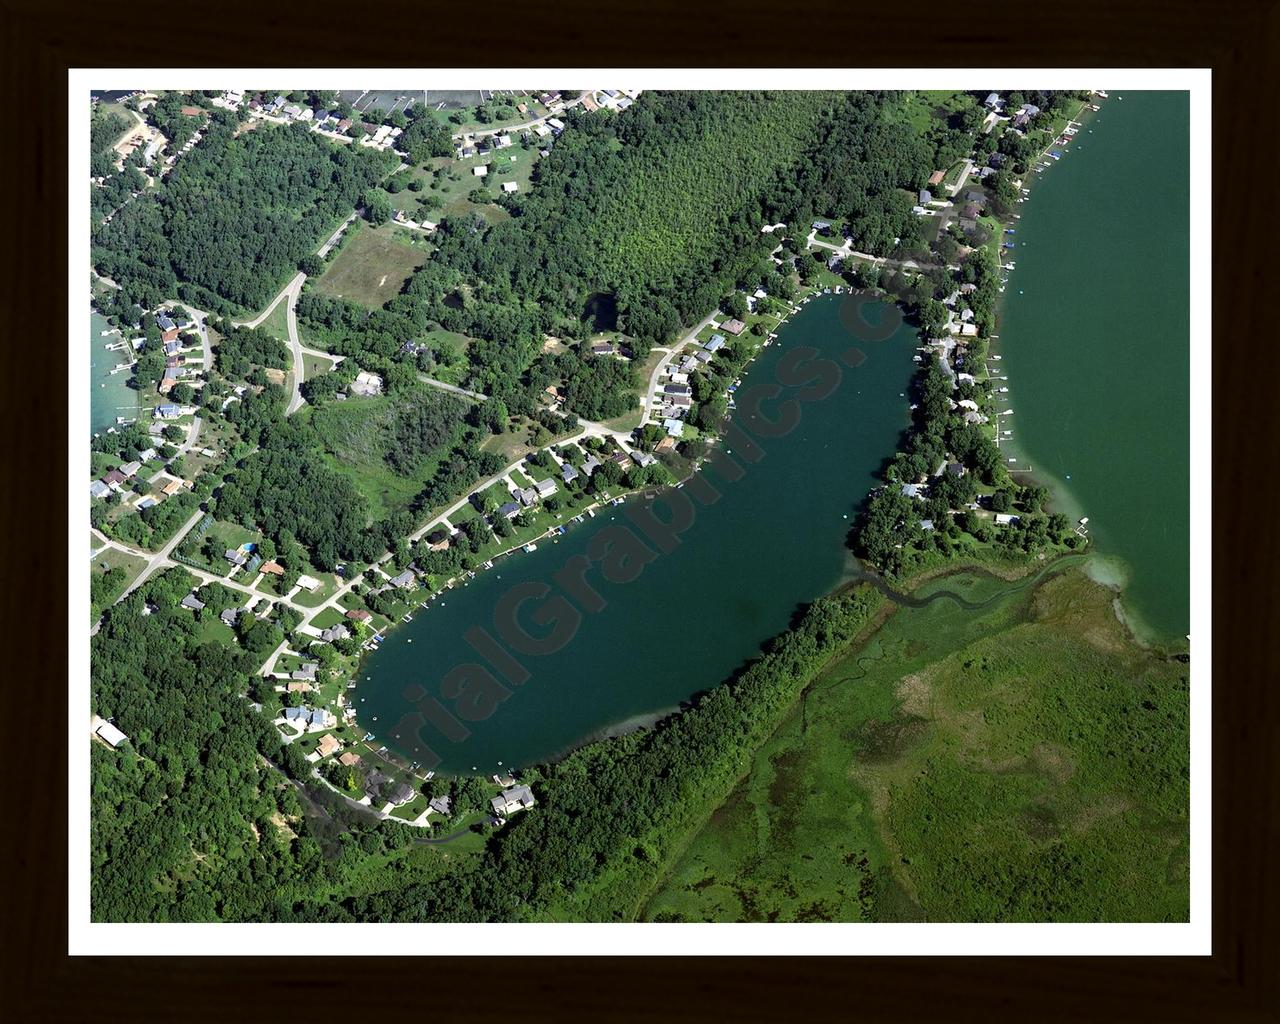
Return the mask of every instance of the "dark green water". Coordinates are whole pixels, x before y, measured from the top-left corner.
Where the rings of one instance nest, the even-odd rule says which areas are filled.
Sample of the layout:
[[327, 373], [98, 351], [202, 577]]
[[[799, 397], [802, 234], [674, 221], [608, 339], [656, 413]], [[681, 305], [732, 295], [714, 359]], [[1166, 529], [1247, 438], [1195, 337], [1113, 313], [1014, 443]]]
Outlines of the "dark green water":
[[[732, 483], [710, 466], [652, 510], [662, 520], [670, 503], [694, 509], [693, 519], [668, 553], [638, 524], [648, 504], [635, 500], [573, 527], [558, 543], [540, 542], [536, 553], [511, 556], [464, 588], [456, 588], [397, 631], [366, 662], [355, 694], [360, 723], [388, 747], [430, 767], [462, 773], [542, 762], [614, 726], [668, 709], [727, 676], [760, 651], [761, 642], [787, 629], [796, 608], [832, 590], [850, 567], [844, 541], [855, 512], [908, 423], [906, 390], [913, 371], [914, 330], [900, 325], [886, 341], [855, 340], [867, 332], [851, 333], [848, 297], [815, 299], [783, 327], [779, 341], [765, 350], [746, 375], [735, 420], [757, 439], [762, 457], [748, 462], [746, 443], [731, 438], [726, 447], [744, 473]], [[462, 693], [448, 682], [457, 666], [486, 664], [463, 636], [476, 625], [501, 639], [502, 600], [518, 583], [549, 586], [546, 596], [528, 601], [517, 618], [538, 637], [564, 629], [571, 638], [552, 654], [521, 654], [506, 640], [500, 645], [529, 672], [528, 680], [513, 686], [494, 663], [490, 682], [472, 668]], [[818, 350], [841, 381], [827, 397], [801, 401], [798, 426], [783, 436], [767, 437], [742, 396], [757, 385], [775, 382], [803, 346]], [[586, 577], [605, 605], [598, 611], [592, 598], [556, 579], [559, 570], [584, 553], [594, 561]], [[600, 561], [636, 549], [639, 574], [625, 582], [620, 568], [606, 581]], [[764, 418], [775, 418], [778, 404], [807, 390], [790, 385], [760, 410]], [[855, 370], [837, 360], [855, 343], [867, 356]], [[439, 713], [448, 710], [468, 734], [458, 733]], [[510, 693], [494, 706], [471, 698]], [[721, 497], [709, 502], [701, 486], [708, 482]], [[553, 617], [537, 625], [540, 610]]]
[[1180, 640], [1189, 630], [1189, 104], [1186, 92], [1133, 92], [1113, 94], [1062, 160], [1035, 179], [1031, 201], [1018, 206], [1016, 268], [1010, 275], [997, 347], [1009, 379], [1015, 452], [1032, 465], [1036, 478], [1053, 487], [1058, 506], [1074, 516], [1087, 515], [1097, 550], [1123, 579], [1125, 611], [1138, 632], [1158, 640]]
[[105, 346], [120, 340], [119, 333], [103, 337], [101, 332], [111, 327], [108, 321], [95, 311], [90, 315], [90, 351], [91, 431], [98, 434], [116, 425], [116, 418], [121, 416], [132, 418], [138, 415], [138, 394], [126, 385], [130, 375], [126, 372], [111, 374], [112, 368], [131, 359], [131, 353], [108, 351]]

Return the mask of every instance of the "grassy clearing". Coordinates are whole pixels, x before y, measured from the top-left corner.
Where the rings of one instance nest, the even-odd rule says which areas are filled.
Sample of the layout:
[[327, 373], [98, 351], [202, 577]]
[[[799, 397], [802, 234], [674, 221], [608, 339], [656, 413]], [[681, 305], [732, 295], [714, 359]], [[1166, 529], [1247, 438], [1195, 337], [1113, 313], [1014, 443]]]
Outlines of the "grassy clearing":
[[951, 590], [984, 607], [974, 610], [945, 597], [920, 608], [900, 609], [872, 636], [822, 675], [756, 757], [752, 771], [672, 866], [643, 915], [656, 920], [1046, 920], [1079, 921], [1186, 920], [1189, 906], [1187, 863], [1187, 667], [1141, 650], [1129, 638], [1111, 611], [1112, 594], [1075, 569], [1014, 587], [986, 576], [962, 573], [920, 587], [917, 597]]
[[427, 252], [408, 245], [396, 238], [394, 225], [388, 224], [375, 228], [365, 226], [352, 237], [316, 282], [317, 290], [330, 297], [347, 299], [370, 308], [379, 308], [398, 293], [410, 276], [426, 262]]

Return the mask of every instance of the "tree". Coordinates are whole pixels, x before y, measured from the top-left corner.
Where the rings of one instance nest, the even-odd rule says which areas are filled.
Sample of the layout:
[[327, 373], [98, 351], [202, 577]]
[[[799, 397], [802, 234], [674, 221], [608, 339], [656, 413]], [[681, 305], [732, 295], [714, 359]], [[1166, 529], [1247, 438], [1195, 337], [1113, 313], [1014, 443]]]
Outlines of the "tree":
[[383, 224], [390, 220], [392, 216], [392, 207], [389, 197], [380, 190], [372, 189], [365, 194], [364, 205], [366, 219], [375, 226]]

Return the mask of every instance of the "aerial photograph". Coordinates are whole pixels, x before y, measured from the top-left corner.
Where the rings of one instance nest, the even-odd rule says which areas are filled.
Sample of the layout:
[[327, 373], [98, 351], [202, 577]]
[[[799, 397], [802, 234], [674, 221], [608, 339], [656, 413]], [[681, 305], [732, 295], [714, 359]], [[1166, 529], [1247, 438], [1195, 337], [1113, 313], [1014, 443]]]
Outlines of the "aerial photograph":
[[[650, 923], [1186, 923], [1191, 921], [1192, 325], [1192, 105], [1189, 91], [1158, 88], [1035, 89], [956, 75], [966, 89], [550, 88], [635, 83], [553, 78], [513, 89], [311, 88], [324, 76], [298, 70], [297, 88], [220, 87], [103, 89], [71, 96], [87, 116], [88, 174], [70, 192], [87, 210], [89, 267], [72, 260], [73, 314], [89, 322], [88, 431], [70, 439], [90, 475], [73, 474], [72, 552], [90, 535], [88, 602], [72, 615], [89, 657], [70, 714], [85, 767], [88, 920], [93, 923], [617, 923], [660, 934]], [[71, 363], [84, 366], [83, 334], [73, 319]]]

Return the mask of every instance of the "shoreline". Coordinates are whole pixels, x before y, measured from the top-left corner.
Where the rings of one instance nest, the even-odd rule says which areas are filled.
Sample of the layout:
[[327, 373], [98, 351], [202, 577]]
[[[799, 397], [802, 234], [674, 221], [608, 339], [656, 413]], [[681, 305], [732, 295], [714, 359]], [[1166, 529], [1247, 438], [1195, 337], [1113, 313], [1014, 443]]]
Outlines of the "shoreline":
[[[355, 671], [355, 677], [341, 693], [344, 697], [359, 691], [367, 659], [393, 631], [416, 618], [418, 612], [429, 610], [432, 603], [460, 583], [464, 586], [489, 568], [482, 566], [450, 578], [428, 597], [416, 602], [408, 614], [410, 619], [403, 618], [374, 633], [377, 643], [372, 648], [363, 643]], [[795, 298], [788, 301], [789, 311], [780, 318], [775, 328], [766, 335], [739, 369], [739, 380], [746, 374], [767, 347], [779, 341], [781, 329], [813, 299], [858, 293], [858, 289], [847, 283], [839, 286], [816, 285], [799, 289]], [[585, 507], [559, 527], [567, 530], [575, 518], [586, 517], [589, 511], [624, 503], [636, 497], [654, 498], [666, 490], [682, 488], [711, 456], [711, 452], [722, 440], [722, 434], [704, 436], [709, 450], [697, 460], [690, 462], [687, 473], [670, 484], [656, 489], [649, 487], [633, 490], [624, 490], [615, 497], [602, 500]], [[681, 705], [642, 713], [605, 725], [570, 745], [547, 761], [534, 763], [555, 763], [582, 747], [611, 737], [607, 734], [635, 720], [653, 718], [654, 723], [680, 710]], [[427, 774], [412, 767], [413, 762], [400, 763], [402, 756], [385, 744], [373, 745], [377, 740], [376, 734], [373, 740], [351, 740], [346, 746], [382, 760], [396, 769], [422, 781], [427, 781]], [[521, 552], [527, 543], [539, 543], [548, 538], [558, 538], [558, 528], [549, 528], [547, 532], [530, 541], [516, 544], [496, 554], [487, 560], [496, 570], [498, 561]], [[358, 713], [345, 722], [356, 734], [369, 735], [373, 731], [361, 723]], [[550, 444], [561, 444], [573, 442], [580, 435], [573, 435]], [[690, 339], [686, 338], [672, 352], [688, 348]], [[503, 767], [510, 771], [525, 770], [534, 765], [525, 765], [517, 768]], [[447, 774], [431, 772], [432, 777], [454, 777]], [[880, 301], [886, 301], [885, 296], [878, 292], [873, 292]], [[819, 600], [828, 595], [824, 594], [813, 599]], [[646, 393], [642, 392], [641, 401], [645, 401]], [[433, 520], [425, 525], [428, 530]]]

